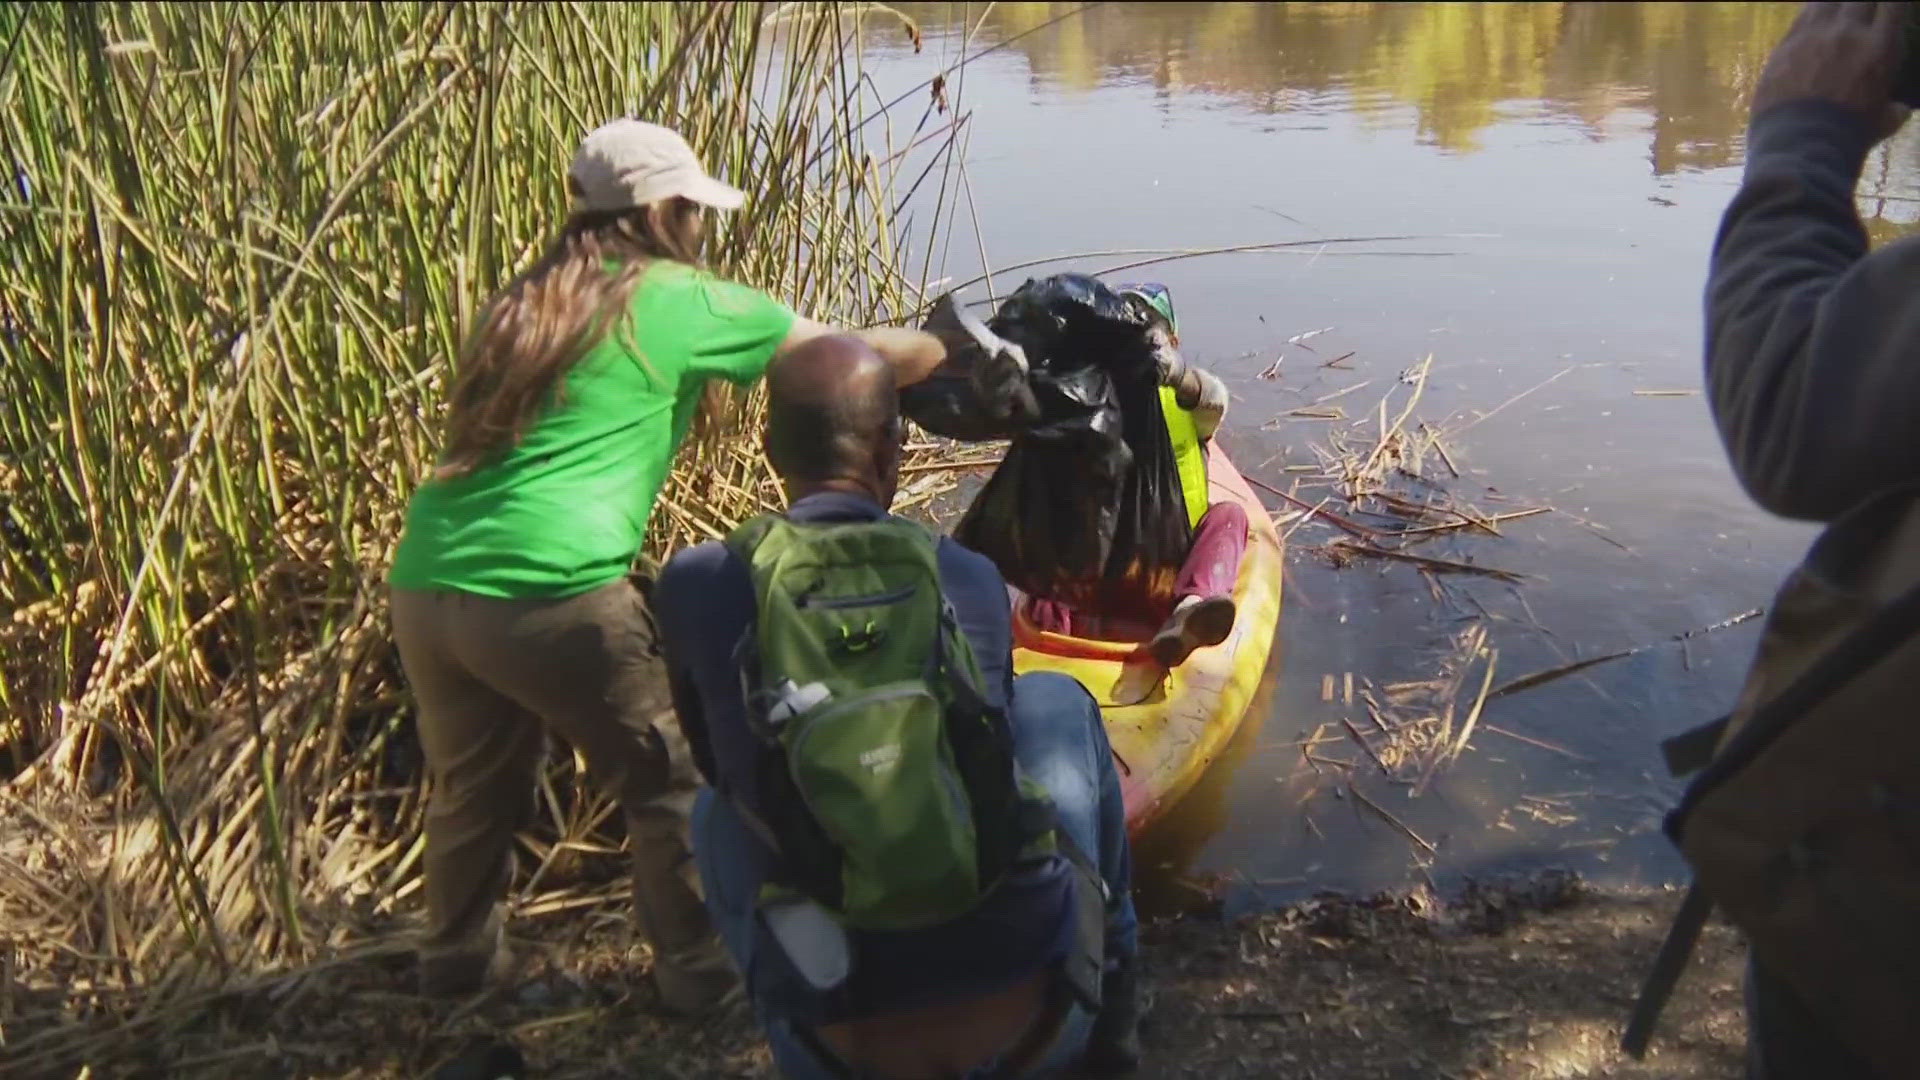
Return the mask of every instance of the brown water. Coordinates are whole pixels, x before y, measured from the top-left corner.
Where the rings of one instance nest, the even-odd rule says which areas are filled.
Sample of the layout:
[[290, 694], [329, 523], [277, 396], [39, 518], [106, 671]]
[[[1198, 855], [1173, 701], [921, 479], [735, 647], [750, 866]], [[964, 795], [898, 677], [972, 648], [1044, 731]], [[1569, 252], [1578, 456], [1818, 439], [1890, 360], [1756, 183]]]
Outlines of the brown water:
[[[1531, 577], [1522, 587], [1455, 577], [1442, 604], [1412, 568], [1361, 564], [1337, 570], [1310, 549], [1323, 531], [1297, 533], [1272, 700], [1240, 748], [1144, 857], [1183, 873], [1229, 875], [1238, 901], [1274, 901], [1322, 888], [1360, 889], [1554, 863], [1612, 882], [1675, 880], [1681, 869], [1657, 826], [1677, 789], [1659, 767], [1658, 738], [1717, 715], [1732, 700], [1759, 623], [1660, 648], [1491, 703], [1482, 722], [1557, 746], [1555, 751], [1485, 730], [1421, 798], [1374, 775], [1353, 745], [1327, 744], [1318, 753], [1358, 761], [1361, 790], [1439, 850], [1432, 858], [1303, 763], [1298, 739], [1357, 710], [1321, 699], [1324, 674], [1386, 682], [1422, 678], [1462, 618], [1487, 618], [1502, 679], [1677, 634], [1762, 605], [1812, 534], [1754, 509], [1729, 473], [1701, 395], [1644, 396], [1633, 391], [1699, 389], [1701, 284], [1711, 236], [1737, 181], [1749, 85], [1794, 4], [1105, 4], [1045, 26], [1078, 4], [906, 5], [927, 31], [920, 55], [877, 33], [875, 80], [889, 98], [966, 52], [1013, 42], [968, 66], [949, 91], [969, 120], [962, 169], [948, 174], [957, 227], [936, 272], [964, 281], [988, 266], [1108, 249], [1208, 247], [1313, 237], [1473, 234], [1469, 237], [1372, 245], [1376, 250], [1444, 252], [1430, 257], [1303, 252], [1195, 258], [1131, 272], [1173, 288], [1188, 354], [1225, 377], [1236, 395], [1223, 440], [1250, 474], [1281, 485], [1329, 425], [1274, 417], [1366, 378], [1375, 384], [1340, 402], [1361, 412], [1409, 365], [1431, 352], [1433, 374], [1418, 415], [1462, 431], [1448, 445], [1465, 474], [1454, 493], [1490, 511], [1548, 504], [1563, 511], [1511, 523], [1503, 536], [1450, 549]], [[1912, 129], [1869, 163], [1866, 208], [1880, 237], [1904, 230], [1917, 203]], [[1090, 272], [1130, 260], [1110, 255], [1047, 265]], [[1535, 386], [1540, 389], [1470, 427], [1471, 420]], [[1301, 349], [1285, 339], [1331, 326]], [[1280, 379], [1255, 377], [1278, 358]], [[1320, 365], [1351, 351], [1342, 371]], [[995, 278], [1003, 294], [1023, 275]]]

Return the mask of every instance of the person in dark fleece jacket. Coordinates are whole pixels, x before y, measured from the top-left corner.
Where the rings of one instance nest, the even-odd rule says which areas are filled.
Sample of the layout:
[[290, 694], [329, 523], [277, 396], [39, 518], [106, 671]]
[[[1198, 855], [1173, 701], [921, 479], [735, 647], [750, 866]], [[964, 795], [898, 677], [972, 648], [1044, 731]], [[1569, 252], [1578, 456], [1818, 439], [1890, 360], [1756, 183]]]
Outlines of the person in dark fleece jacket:
[[[1777, 47], [1755, 86], [1743, 185], [1726, 211], [1714, 248], [1707, 291], [1706, 375], [1713, 413], [1738, 477], [1757, 503], [1780, 516], [1828, 522], [1881, 490], [1920, 478], [1920, 238], [1905, 239], [1872, 251], [1853, 194], [1869, 149], [1899, 128], [1908, 110], [1891, 99], [1904, 56], [1909, 3], [1810, 3]], [[1811, 1015], [1793, 988], [1756, 964], [1749, 969], [1749, 1080], [1852, 1080], [1876, 1075]]]
[[[832, 932], [790, 924], [783, 935], [757, 904], [778, 857], [724, 792], [752, 792], [763, 757], [742, 690], [738, 645], [758, 617], [749, 567], [719, 541], [683, 549], [663, 567], [653, 597], [674, 703], [706, 787], [693, 811], [694, 852], [708, 910], [746, 980], [747, 996], [764, 1027], [777, 1067], [788, 1080], [958, 1078], [992, 1080], [1054, 1076], [1072, 1066], [1094, 1075], [1123, 1075], [1138, 1067], [1137, 920], [1130, 895], [1131, 866], [1120, 783], [1097, 704], [1081, 684], [1057, 673], [1013, 674], [1011, 607], [1005, 582], [991, 561], [945, 537], [936, 546], [941, 589], [979, 665], [988, 703], [1006, 709], [1019, 767], [1051, 796], [1060, 827], [1097, 863], [1107, 901], [1103, 931], [1108, 965], [1097, 1013], [1073, 999], [1060, 966], [1080, 931], [1071, 867], [1058, 856], [1009, 874], [975, 909], [947, 923], [921, 930]], [[787, 490], [789, 520], [819, 523], [879, 520], [896, 494], [903, 431], [895, 386], [884, 360], [851, 337], [826, 336], [807, 343], [768, 368], [767, 457]], [[829, 993], [810, 987], [803, 968], [851, 955], [851, 973]]]

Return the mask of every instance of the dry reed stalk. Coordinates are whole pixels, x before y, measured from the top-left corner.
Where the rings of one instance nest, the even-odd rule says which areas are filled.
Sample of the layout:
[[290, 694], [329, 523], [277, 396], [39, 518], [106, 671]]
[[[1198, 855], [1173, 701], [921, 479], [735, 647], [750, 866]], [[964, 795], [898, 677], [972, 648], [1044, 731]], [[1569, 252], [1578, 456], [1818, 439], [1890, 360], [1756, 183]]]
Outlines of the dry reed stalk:
[[1669, 644], [1684, 644], [1691, 639], [1743, 624], [1762, 615], [1762, 609], [1755, 608], [1703, 627], [1682, 632], [1651, 643], [1573, 661], [1518, 677], [1493, 689], [1487, 697], [1495, 699], [1534, 688], [1595, 666], [1641, 654]]
[[[798, 308], [854, 326], [896, 319], [926, 302], [887, 216], [905, 174], [953, 132], [908, 153], [884, 152], [861, 139], [864, 81], [848, 11], [800, 4], [775, 33], [753, 5], [530, 5], [433, 3], [394, 8], [156, 5], [22, 6], [0, 72], [0, 135], [12, 174], [0, 201], [0, 335], [0, 613], [0, 695], [11, 778], [0, 801], [0, 907], [10, 992], [73, 1009], [29, 1033], [7, 1028], [0, 1068], [11, 1076], [107, 1069], [128, 1049], [168, 1057], [159, 1031], [263, 971], [334, 955], [344, 942], [386, 934], [419, 881], [420, 765], [385, 624], [383, 575], [407, 496], [431, 459], [447, 362], [486, 295], [531, 258], [564, 211], [563, 168], [573, 140], [596, 122], [633, 111], [678, 127], [722, 175], [753, 181], [749, 206], [717, 224], [708, 252], [717, 270], [770, 289]], [[749, 431], [764, 405], [752, 394], [721, 399], [707, 414], [661, 499], [653, 556], [721, 529], [778, 497]], [[620, 872], [607, 815], [564, 756], [547, 772], [532, 838], [541, 889], [584, 898]]]
[[1577, 761], [1588, 762], [1593, 760], [1566, 748], [1539, 738], [1515, 732], [1490, 723], [1481, 725], [1485, 730], [1508, 737], [1520, 742], [1553, 752]]
[[1354, 799], [1386, 822], [1430, 856], [1438, 855], [1438, 848], [1407, 825], [1399, 818], [1367, 796], [1356, 784], [1348, 783], [1347, 790]]
[[1412, 564], [1431, 571], [1480, 575], [1510, 582], [1524, 581], [1524, 575], [1509, 571], [1462, 562], [1419, 555], [1395, 549], [1348, 541], [1336, 541], [1327, 547], [1330, 552], [1385, 559]]

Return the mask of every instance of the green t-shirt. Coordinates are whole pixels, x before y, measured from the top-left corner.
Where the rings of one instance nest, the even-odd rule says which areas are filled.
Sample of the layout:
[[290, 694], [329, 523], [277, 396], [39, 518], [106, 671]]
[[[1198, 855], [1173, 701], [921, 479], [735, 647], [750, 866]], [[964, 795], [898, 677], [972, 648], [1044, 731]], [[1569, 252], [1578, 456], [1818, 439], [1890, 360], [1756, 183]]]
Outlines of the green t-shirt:
[[416, 490], [388, 581], [403, 588], [457, 590], [499, 598], [561, 597], [579, 594], [617, 579], [627, 571], [644, 538], [650, 512], [709, 378], [747, 385], [760, 377], [796, 319], [791, 310], [764, 294], [680, 264], [662, 261], [646, 269], [633, 294], [630, 333], [612, 332], [565, 375], [559, 394], [517, 444], [472, 473], [449, 480], [429, 480]]

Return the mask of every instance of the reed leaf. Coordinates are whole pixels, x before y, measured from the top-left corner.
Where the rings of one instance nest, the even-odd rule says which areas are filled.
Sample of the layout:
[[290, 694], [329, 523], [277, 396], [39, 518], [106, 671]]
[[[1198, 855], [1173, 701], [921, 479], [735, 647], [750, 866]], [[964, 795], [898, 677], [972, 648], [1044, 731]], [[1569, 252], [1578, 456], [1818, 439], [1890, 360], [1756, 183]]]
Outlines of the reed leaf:
[[[0, 17], [0, 697], [0, 764], [7, 775], [0, 833], [0, 927], [21, 927], [12, 986], [193, 987], [316, 957], [347, 934], [387, 924], [417, 875], [418, 775], [406, 697], [386, 635], [383, 578], [407, 498], [432, 459], [449, 359], [486, 295], [534, 256], [565, 212], [564, 166], [580, 133], [608, 118], [636, 112], [682, 130], [717, 174], [752, 191], [749, 207], [719, 224], [708, 249], [712, 265], [815, 316], [864, 326], [922, 306], [889, 217], [904, 160], [861, 142], [870, 84], [859, 71], [860, 14], [812, 4], [763, 5], [422, 3], [372, 4], [12, 4]], [[660, 500], [653, 556], [767, 505], [776, 493], [754, 440], [737, 437], [761, 405], [732, 395], [690, 445]], [[605, 821], [562, 764], [549, 846], [569, 851]], [[43, 1038], [35, 1066], [75, 1061]], [[72, 898], [70, 910], [47, 911], [47, 893]]]

